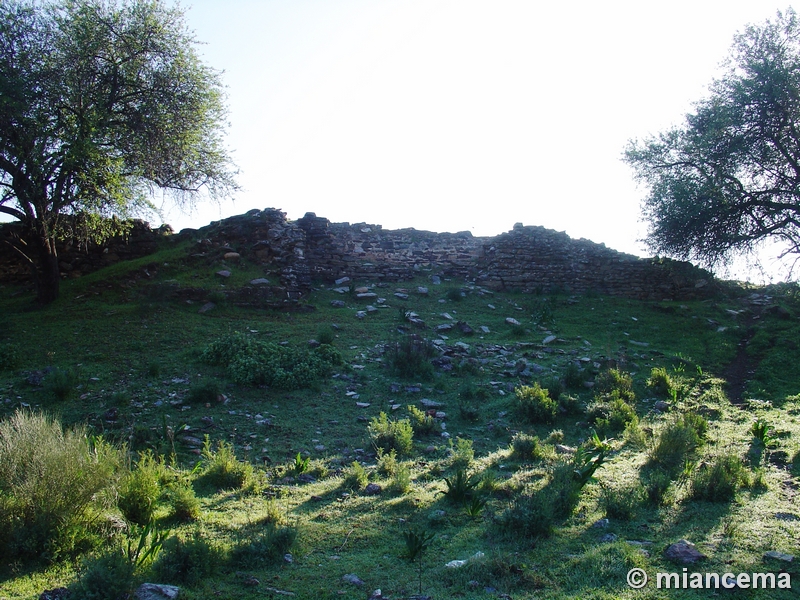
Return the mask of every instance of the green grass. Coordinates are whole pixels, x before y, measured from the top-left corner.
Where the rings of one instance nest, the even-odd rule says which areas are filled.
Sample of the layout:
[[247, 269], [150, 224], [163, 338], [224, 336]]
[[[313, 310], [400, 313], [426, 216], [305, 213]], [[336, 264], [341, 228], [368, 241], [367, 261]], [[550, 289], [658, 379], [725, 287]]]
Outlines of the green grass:
[[[4, 367], [0, 371], [0, 417], [7, 418], [23, 403], [117, 445], [163, 458], [158, 495], [146, 514], [169, 536], [163, 560], [136, 568], [134, 582], [162, 574], [182, 584], [187, 600], [212, 597], [263, 598], [267, 587], [294, 592], [298, 598], [362, 598], [377, 587], [394, 599], [418, 593], [418, 564], [403, 560], [403, 533], [411, 529], [435, 532], [422, 563], [422, 591], [436, 598], [485, 598], [489, 587], [515, 598], [662, 598], [654, 588], [640, 594], [627, 588], [624, 575], [635, 566], [654, 572], [680, 570], [663, 559], [663, 548], [685, 537], [710, 557], [701, 570], [727, 572], [788, 569], [796, 579], [798, 566], [762, 563], [765, 550], [799, 553], [800, 521], [774, 515], [800, 515], [796, 502], [800, 458], [800, 375], [797, 324], [767, 314], [749, 321], [745, 296], [734, 293], [709, 302], [644, 302], [610, 297], [490, 293], [455, 279], [434, 287], [424, 271], [417, 280], [375, 288], [388, 301], [361, 321], [354, 316], [364, 305], [319, 283], [304, 303], [314, 310], [287, 312], [242, 307], [225, 300], [223, 294], [266, 272], [243, 259], [224, 282], [213, 273], [227, 265], [190, 260], [191, 244], [166, 242], [160, 253], [63, 283], [62, 298], [47, 308], [31, 310], [32, 293], [8, 286], [0, 289]], [[527, 538], [513, 535], [501, 526], [505, 511], [541, 490], [570, 458], [562, 453], [581, 446], [592, 435], [585, 410], [603, 391], [582, 386], [613, 367], [631, 376], [630, 406], [638, 418], [637, 438], [609, 426], [611, 450], [568, 514], [550, 515], [549, 537]], [[203, 362], [203, 351], [215, 341], [239, 332], [267, 348], [305, 349], [322, 332], [344, 361], [299, 389], [235, 383], [227, 367]], [[19, 560], [0, 566], [0, 598], [37, 598], [44, 589], [76, 584], [80, 562]], [[524, 419], [516, 410], [515, 389], [538, 383], [544, 388], [569, 385], [569, 412], [558, 407], [550, 422]], [[702, 416], [709, 422], [703, 444], [677, 444], [675, 465], [650, 461], [661, 434], [685, 414]], [[738, 486], [729, 494], [706, 493], [717, 456], [744, 456], [743, 468], [751, 484], [759, 474], [762, 485]], [[755, 340], [746, 352], [754, 374], [745, 389], [748, 403], [733, 405], [725, 398], [725, 375], [741, 340]], [[485, 505], [471, 512], [447, 500], [445, 478], [454, 483], [459, 468], [467, 468]], [[397, 365], [398, 326], [420, 336], [425, 360], [432, 341], [433, 373], [423, 361], [404, 371]], [[664, 395], [646, 384], [654, 369], [663, 369], [677, 391], [666, 414], [653, 408]], [[443, 340], [432, 328], [444, 322], [443, 312], [491, 333], [463, 335], [454, 327]], [[756, 417], [773, 425], [773, 444], [755, 453], [751, 428]], [[45, 369], [74, 374], [61, 400], [48, 388]], [[378, 457], [369, 425], [403, 447]], [[413, 290], [425, 284], [431, 293], [399, 301], [392, 295], [399, 286]], [[401, 309], [415, 311], [428, 327], [416, 330], [400, 317]], [[792, 598], [785, 591], [752, 591], [752, 598]], [[353, 572], [367, 583], [363, 590], [341, 580]], [[414, 432], [390, 427], [412, 414]], [[203, 314], [197, 312], [206, 298], [216, 298], [217, 308]], [[361, 487], [367, 481], [381, 485], [382, 493], [371, 495]], [[446, 562], [471, 559], [462, 569], [446, 569]], [[294, 469], [297, 455], [310, 458], [307, 469]], [[689, 590], [668, 597], [703, 598], [704, 594]], [[45, 375], [43, 386], [27, 383], [35, 372]], [[792, 294], [779, 300], [798, 315]], [[694, 471], [683, 473], [685, 457], [695, 463]], [[608, 514], [608, 529], [591, 527]], [[512, 330], [504, 322], [509, 316], [522, 323]], [[124, 547], [132, 533], [113, 536]], [[330, 300], [345, 300], [346, 308], [332, 308]], [[616, 534], [616, 542], [600, 541], [605, 533]], [[353, 461], [362, 466], [354, 486]], [[245, 585], [246, 576], [260, 580], [260, 586]], [[436, 361], [445, 348], [449, 362]], [[150, 278], [141, 271], [157, 264]], [[653, 542], [643, 547], [626, 540]]]

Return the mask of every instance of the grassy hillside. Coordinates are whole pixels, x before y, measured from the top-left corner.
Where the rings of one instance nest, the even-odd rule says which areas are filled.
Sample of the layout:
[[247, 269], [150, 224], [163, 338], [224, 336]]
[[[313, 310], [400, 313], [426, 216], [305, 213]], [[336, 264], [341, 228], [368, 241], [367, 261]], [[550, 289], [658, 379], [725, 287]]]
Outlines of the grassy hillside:
[[[19, 410], [45, 412], [68, 428], [84, 426], [96, 459], [103, 440], [124, 453], [78, 524], [38, 525], [20, 506], [25, 489], [0, 480], [0, 533], [9, 549], [0, 565], [0, 598], [37, 598], [44, 589], [71, 586], [74, 597], [100, 597], [110, 583], [92, 584], [101, 571], [121, 582], [154, 581], [181, 585], [185, 598], [265, 598], [292, 593], [299, 598], [367, 598], [379, 588], [383, 598], [405, 598], [420, 593], [436, 598], [706, 598], [708, 590], [630, 590], [625, 581], [629, 569], [682, 573], [663, 553], [670, 544], [686, 538], [706, 557], [688, 572], [790, 572], [794, 589], [738, 591], [742, 598], [794, 598], [799, 585], [797, 563], [763, 557], [767, 551], [799, 554], [800, 510], [798, 506], [800, 382], [796, 288], [732, 289], [714, 301], [649, 303], [599, 296], [497, 294], [456, 280], [432, 284], [433, 271], [397, 285], [355, 280], [344, 291], [320, 284], [297, 311], [275, 311], [233, 305], [225, 292], [266, 274], [254, 264], [192, 263], [188, 246], [166, 244], [160, 253], [64, 283], [60, 300], [44, 309], [31, 309], [32, 292], [9, 286], [0, 289], [0, 415], [8, 422]], [[39, 547], [19, 542], [29, 530], [60, 532]], [[159, 533], [165, 542], [154, 561], [145, 553]], [[378, 297], [360, 300], [355, 290], [363, 285]], [[225, 266], [233, 272], [226, 281], [213, 274]]]

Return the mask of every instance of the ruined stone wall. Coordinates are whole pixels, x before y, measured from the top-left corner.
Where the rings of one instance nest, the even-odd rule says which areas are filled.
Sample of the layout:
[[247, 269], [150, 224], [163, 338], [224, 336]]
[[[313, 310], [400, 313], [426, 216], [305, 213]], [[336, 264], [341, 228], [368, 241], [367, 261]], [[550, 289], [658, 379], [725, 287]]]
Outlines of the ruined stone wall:
[[[512, 231], [493, 237], [475, 237], [470, 233], [435, 233], [413, 229], [385, 230], [379, 225], [334, 223], [310, 213], [292, 223], [281, 210], [268, 208], [218, 221], [198, 230], [184, 230], [178, 235], [196, 243], [191, 257], [212, 266], [230, 252], [261, 265], [271, 277], [271, 286], [259, 288], [258, 294], [272, 298], [297, 299], [310, 290], [313, 281], [329, 283], [343, 277], [362, 282], [396, 282], [410, 279], [422, 272], [468, 280], [492, 289], [517, 289], [527, 291], [558, 289], [572, 293], [593, 292], [642, 299], [686, 299], [708, 297], [715, 289], [711, 275], [687, 263], [640, 258], [618, 252], [587, 240], [574, 240], [565, 234], [539, 227], [516, 225]], [[144, 223], [138, 222], [128, 240], [115, 239], [104, 245], [81, 250], [67, 246], [59, 249], [63, 274], [85, 273], [120, 259], [141, 256], [156, 249], [156, 234]], [[25, 265], [0, 248], [0, 280], [28, 279]]]

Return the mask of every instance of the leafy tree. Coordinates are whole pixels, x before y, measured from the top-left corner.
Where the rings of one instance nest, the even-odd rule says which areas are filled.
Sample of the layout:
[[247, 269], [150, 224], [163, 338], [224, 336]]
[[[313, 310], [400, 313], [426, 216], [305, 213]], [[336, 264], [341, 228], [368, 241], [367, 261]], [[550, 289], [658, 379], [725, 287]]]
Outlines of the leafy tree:
[[197, 55], [195, 39], [187, 29], [181, 9], [167, 8], [161, 0], [3, 0], [0, 4], [0, 212], [19, 220], [22, 232], [13, 245], [31, 266], [40, 302], [50, 302], [58, 296], [59, 272], [55, 241], [69, 237], [97, 241], [125, 231], [124, 218], [152, 206], [146, 198], [158, 188], [183, 205], [192, 204], [203, 190], [213, 198], [222, 198], [236, 189], [232, 165], [221, 140], [226, 113], [219, 73], [204, 65]]
[[779, 241], [785, 248], [784, 256], [800, 254], [800, 28], [795, 12], [790, 9], [761, 26], [749, 26], [735, 37], [723, 75], [711, 83], [709, 96], [697, 103], [695, 112], [686, 116], [685, 124], [643, 141], [630, 141], [623, 158], [635, 171], [637, 179], [649, 186], [649, 194], [643, 202], [643, 212], [649, 224], [647, 242], [655, 253], [696, 260], [710, 266], [726, 262], [736, 255], [750, 252], [767, 240]]

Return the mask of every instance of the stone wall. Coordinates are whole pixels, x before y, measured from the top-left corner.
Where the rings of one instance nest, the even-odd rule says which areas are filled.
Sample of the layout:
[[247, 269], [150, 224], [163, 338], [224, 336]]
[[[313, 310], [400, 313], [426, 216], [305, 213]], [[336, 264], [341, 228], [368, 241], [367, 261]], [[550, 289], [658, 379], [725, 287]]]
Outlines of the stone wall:
[[[474, 237], [470, 232], [436, 233], [411, 229], [385, 230], [379, 225], [336, 223], [310, 213], [292, 223], [281, 210], [268, 208], [214, 222], [198, 230], [184, 230], [178, 236], [196, 243], [191, 257], [211, 266], [232, 253], [263, 266], [273, 284], [253, 292], [268, 298], [297, 299], [310, 290], [314, 280], [328, 284], [344, 277], [367, 283], [405, 281], [422, 273], [468, 280], [491, 289], [514, 289], [529, 291], [558, 289], [572, 293], [593, 292], [642, 299], [686, 299], [708, 297], [716, 287], [710, 274], [687, 263], [640, 258], [618, 252], [587, 240], [574, 240], [565, 234], [539, 227], [515, 225], [512, 231], [493, 237]], [[157, 234], [146, 224], [138, 221], [127, 240], [116, 238], [103, 245], [80, 249], [64, 244], [59, 250], [63, 274], [85, 273], [121, 259], [145, 255], [157, 247]], [[22, 280], [28, 277], [27, 269], [12, 255], [0, 247], [0, 280]]]

